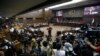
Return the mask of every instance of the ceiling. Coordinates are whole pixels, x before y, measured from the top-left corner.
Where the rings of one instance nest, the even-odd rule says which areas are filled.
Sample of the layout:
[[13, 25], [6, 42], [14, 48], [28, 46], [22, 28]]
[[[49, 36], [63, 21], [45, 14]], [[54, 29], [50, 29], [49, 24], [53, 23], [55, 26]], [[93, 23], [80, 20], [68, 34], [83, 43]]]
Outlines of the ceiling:
[[69, 0], [0, 0], [0, 16], [7, 17], [9, 17], [21, 14], [31, 11], [35, 9], [37, 9], [44, 6], [48, 6], [52, 4], [59, 3], [67, 1], [71, 1]]
[[[72, 4], [63, 6], [57, 8], [53, 8], [53, 10], [54, 10], [67, 9], [77, 7], [85, 6], [89, 5], [96, 4], [100, 3], [100, 1], [96, 0], [84, 0], [81, 2]], [[34, 9], [33, 11], [31, 10], [27, 10], [29, 11], [30, 11], [30, 12], [18, 15], [17, 17], [35, 17], [39, 15], [39, 11], [37, 10], [35, 11]], [[48, 6], [44, 6], [45, 8], [51, 6], [55, 4], [56, 5], [62, 2], [60, 1], [61, 2], [54, 3], [50, 5], [50, 3]], [[76, 1], [77, 1], [78, 0], [76, 0]], [[63, 2], [64, 2], [64, 1], [63, 0]], [[69, 0], [69, 2], [70, 2], [70, 1]], [[43, 8], [43, 7], [42, 6], [42, 8]]]
[[34, 0], [36, 1], [32, 0], [0, 0], [0, 8], [1, 6], [0, 11], [0, 15], [3, 16], [11, 16], [16, 14], [22, 11], [27, 9], [28, 8], [33, 7], [31, 6], [36, 6], [38, 4], [45, 2], [47, 0]]
[[79, 7], [91, 5], [98, 5], [99, 4], [100, 6], [100, 1], [98, 0], [85, 0], [82, 2], [77, 3], [64, 6], [52, 9], [54, 10], [58, 10], [71, 8]]

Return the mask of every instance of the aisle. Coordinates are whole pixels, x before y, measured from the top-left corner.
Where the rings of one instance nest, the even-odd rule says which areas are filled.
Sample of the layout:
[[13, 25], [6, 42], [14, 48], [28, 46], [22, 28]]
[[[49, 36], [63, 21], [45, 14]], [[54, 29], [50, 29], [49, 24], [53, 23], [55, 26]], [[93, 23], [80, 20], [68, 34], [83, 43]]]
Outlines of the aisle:
[[[70, 30], [71, 28], [72, 27], [62, 26], [51, 26], [52, 28], [52, 39], [54, 42], [56, 34], [57, 31]], [[46, 36], [48, 34], [47, 29], [49, 27], [44, 27], [40, 29], [45, 32], [44, 33]]]

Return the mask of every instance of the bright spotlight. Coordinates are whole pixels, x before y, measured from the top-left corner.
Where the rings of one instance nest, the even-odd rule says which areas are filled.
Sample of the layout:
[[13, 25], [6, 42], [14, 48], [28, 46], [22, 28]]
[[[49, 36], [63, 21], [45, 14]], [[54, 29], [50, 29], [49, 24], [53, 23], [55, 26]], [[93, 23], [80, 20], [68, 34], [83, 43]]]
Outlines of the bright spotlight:
[[0, 16], [1, 19], [3, 17], [1, 16]]
[[56, 8], [63, 6], [69, 5], [77, 3], [84, 1], [87, 1], [85, 0], [73, 0], [71, 1], [59, 4], [52, 6], [45, 8], [46, 10]]

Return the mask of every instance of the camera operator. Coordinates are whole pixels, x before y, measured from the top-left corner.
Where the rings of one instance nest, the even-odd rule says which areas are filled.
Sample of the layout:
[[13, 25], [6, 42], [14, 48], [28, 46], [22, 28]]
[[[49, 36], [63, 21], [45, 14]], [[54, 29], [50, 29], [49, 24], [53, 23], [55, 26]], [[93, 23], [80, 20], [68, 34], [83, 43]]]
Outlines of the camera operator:
[[97, 52], [100, 52], [100, 46], [94, 46], [90, 41], [89, 42], [87, 38], [85, 41], [87, 44], [88, 45], [94, 50]]
[[97, 44], [94, 45], [93, 43], [89, 41], [90, 40], [86, 38], [85, 41], [88, 46], [93, 50], [94, 50], [93, 53], [94, 56], [100, 56], [100, 45], [97, 46]]

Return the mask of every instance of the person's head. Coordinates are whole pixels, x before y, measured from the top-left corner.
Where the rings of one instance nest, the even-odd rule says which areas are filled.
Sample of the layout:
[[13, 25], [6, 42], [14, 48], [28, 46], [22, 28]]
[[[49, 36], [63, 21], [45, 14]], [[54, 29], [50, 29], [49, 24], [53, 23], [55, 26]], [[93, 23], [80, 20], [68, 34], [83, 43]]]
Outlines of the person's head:
[[98, 24], [97, 27], [100, 27], [100, 24]]
[[56, 47], [58, 51], [59, 50], [61, 49], [61, 44], [59, 43], [58, 42]]
[[70, 38], [71, 40], [75, 40], [75, 36], [71, 35]]
[[73, 43], [75, 39], [75, 36], [71, 35], [70, 34], [68, 41], [71, 43]]
[[63, 47], [64, 45], [66, 41], [67, 40], [63, 40], [62, 43]]
[[43, 44], [44, 47], [47, 47], [48, 46], [48, 42], [46, 41], [44, 41]]
[[60, 41], [58, 37], [57, 37], [55, 41], [59, 43]]
[[52, 46], [53, 44], [53, 49], [56, 49], [56, 42], [53, 42]]
[[3, 38], [0, 38], [0, 43], [5, 41], [4, 40]]

